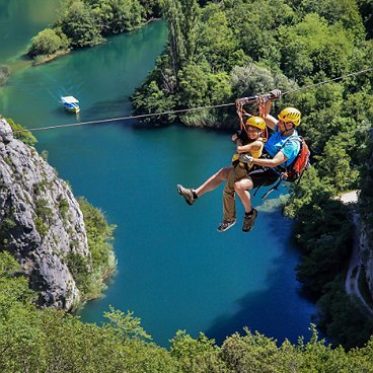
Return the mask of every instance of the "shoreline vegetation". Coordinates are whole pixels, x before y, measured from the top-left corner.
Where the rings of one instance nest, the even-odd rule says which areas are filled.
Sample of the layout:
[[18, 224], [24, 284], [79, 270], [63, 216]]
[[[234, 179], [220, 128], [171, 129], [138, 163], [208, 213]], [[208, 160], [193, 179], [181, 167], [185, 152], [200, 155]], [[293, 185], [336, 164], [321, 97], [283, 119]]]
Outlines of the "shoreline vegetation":
[[65, 50], [59, 50], [53, 53], [49, 54], [38, 55], [33, 59], [32, 66], [36, 66], [50, 62], [54, 60], [59, 57], [61, 57], [70, 53], [71, 51], [71, 49], [67, 49]]
[[[270, 2], [264, 0], [211, 2], [186, 0], [164, 0], [163, 13], [169, 25], [169, 37], [167, 49], [158, 59], [154, 69], [132, 97], [135, 114], [155, 113], [231, 102], [240, 97], [251, 96], [277, 88], [287, 91], [371, 67], [373, 56], [372, 31], [370, 27], [373, 5], [366, 0], [335, 1], [278, 0]], [[336, 195], [359, 187], [366, 167], [367, 151], [370, 142], [368, 134], [373, 122], [373, 72], [368, 73], [287, 95], [275, 105], [274, 112], [286, 106], [296, 106], [302, 113], [301, 134], [308, 139], [312, 153], [311, 168], [306, 172], [298, 186], [291, 186], [292, 195], [284, 207], [284, 214], [295, 219], [294, 234], [295, 240], [302, 253], [302, 259], [296, 271], [304, 291], [318, 306], [317, 324], [335, 345], [341, 344], [347, 348], [363, 345], [373, 333], [373, 322], [344, 291], [343, 278], [352, 247], [353, 229], [346, 206], [334, 199]], [[142, 122], [144, 126], [154, 127], [179, 121], [188, 126], [222, 129], [237, 129], [238, 123], [234, 109], [217, 109], [179, 115], [155, 116]], [[251, 107], [251, 113], [256, 114], [256, 107]], [[354, 321], [346, 326], [346, 320]]]
[[30, 47], [26, 55], [33, 60], [33, 65], [38, 65], [49, 62], [74, 50], [83, 48], [96, 46], [105, 42], [107, 36], [119, 34], [132, 31], [141, 27], [148, 23], [160, 18], [160, 6], [157, 1], [133, 0], [63, 0], [60, 5], [60, 13], [61, 15], [52, 27], [44, 29], [32, 38]]

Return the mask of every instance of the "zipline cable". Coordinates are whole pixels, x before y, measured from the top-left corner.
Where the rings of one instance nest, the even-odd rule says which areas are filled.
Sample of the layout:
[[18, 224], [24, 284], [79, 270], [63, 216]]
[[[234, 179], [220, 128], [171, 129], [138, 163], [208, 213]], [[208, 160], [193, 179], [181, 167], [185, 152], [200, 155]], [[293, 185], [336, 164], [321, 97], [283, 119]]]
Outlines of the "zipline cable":
[[[81, 126], [91, 124], [101, 124], [114, 122], [119, 121], [133, 120], [140, 119], [148, 118], [156, 116], [160, 116], [184, 113], [188, 112], [206, 110], [225, 107], [234, 106], [236, 102], [228, 103], [183, 109], [172, 110], [161, 112], [152, 113], [126, 116], [109, 118], [105, 119], [101, 119], [79, 122], [57, 125], [27, 129], [24, 131], [29, 131], [33, 132], [64, 128]], [[312, 88], [331, 82], [344, 79], [348, 77], [359, 75], [366, 72], [373, 71], [373, 67], [354, 72], [335, 78], [329, 79], [316, 83], [311, 84], [298, 88], [283, 92], [282, 96], [308, 89]], [[16, 132], [24, 132], [21, 130], [17, 130]], [[254, 96], [252, 99], [254, 100]]]
[[351, 76], [355, 76], [363, 73], [368, 72], [373, 70], [373, 68], [370, 68], [366, 69], [355, 72], [350, 73], [336, 78], [328, 79], [327, 80], [316, 83], [301, 87], [288, 91], [282, 93], [282, 96], [292, 93], [297, 92], [322, 85], [333, 81], [342, 80], [346, 78]]

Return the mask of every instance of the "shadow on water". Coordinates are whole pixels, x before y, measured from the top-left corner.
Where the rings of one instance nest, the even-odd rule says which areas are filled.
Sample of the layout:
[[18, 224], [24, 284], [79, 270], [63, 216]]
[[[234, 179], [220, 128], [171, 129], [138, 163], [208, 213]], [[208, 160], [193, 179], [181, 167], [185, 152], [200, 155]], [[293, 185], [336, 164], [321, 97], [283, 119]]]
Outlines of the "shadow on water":
[[[256, 331], [269, 337], [273, 337], [281, 344], [286, 338], [295, 344], [301, 335], [307, 340], [311, 337], [308, 327], [311, 321], [314, 306], [305, 298], [301, 296], [300, 285], [296, 280], [295, 267], [298, 261], [298, 254], [295, 248], [291, 246], [291, 222], [282, 217], [278, 210], [274, 213], [269, 214], [270, 226], [268, 234], [277, 236], [282, 249], [280, 256], [273, 261], [272, 266], [266, 277], [266, 290], [252, 291], [236, 301], [237, 312], [217, 317], [205, 333], [209, 338], [214, 338], [219, 345], [223, 343], [226, 337], [236, 332], [243, 334], [243, 328], [247, 327], [252, 333]], [[260, 244], [255, 249], [260, 250]], [[279, 227], [280, 221], [283, 225]], [[302, 307], [301, 312], [298, 307]]]

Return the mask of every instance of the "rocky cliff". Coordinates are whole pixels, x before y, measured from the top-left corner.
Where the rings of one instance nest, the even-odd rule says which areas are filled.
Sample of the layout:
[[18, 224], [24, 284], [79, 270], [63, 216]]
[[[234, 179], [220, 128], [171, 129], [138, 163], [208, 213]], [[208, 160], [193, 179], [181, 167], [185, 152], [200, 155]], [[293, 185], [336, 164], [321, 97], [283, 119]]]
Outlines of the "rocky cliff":
[[362, 232], [360, 240], [361, 256], [362, 263], [364, 267], [368, 284], [372, 298], [373, 300], [373, 129], [370, 132], [370, 138], [369, 149], [365, 170], [362, 179], [361, 191], [359, 201], [362, 224]]
[[87, 241], [87, 237], [82, 214], [78, 204], [69, 187], [63, 180], [59, 179], [54, 169], [39, 155], [35, 149], [14, 138], [10, 127], [5, 120], [0, 118], [0, 250], [8, 250], [15, 256], [21, 265], [23, 272], [30, 278], [30, 287], [38, 291], [40, 305], [51, 306], [71, 311], [80, 301], [80, 293], [69, 267], [71, 261], [78, 256], [84, 258], [87, 267], [91, 261]]

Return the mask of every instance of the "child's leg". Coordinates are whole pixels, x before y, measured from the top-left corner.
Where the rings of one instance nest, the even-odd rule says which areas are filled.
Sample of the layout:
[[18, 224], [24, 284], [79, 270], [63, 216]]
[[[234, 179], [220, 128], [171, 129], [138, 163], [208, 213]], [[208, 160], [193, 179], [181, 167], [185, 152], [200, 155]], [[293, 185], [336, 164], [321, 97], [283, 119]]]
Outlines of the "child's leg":
[[224, 181], [228, 179], [228, 176], [233, 167], [227, 167], [220, 169], [218, 172], [213, 175], [197, 188], [194, 191], [198, 197], [202, 196], [202, 195], [215, 189]]
[[234, 185], [234, 189], [237, 194], [239, 197], [244, 207], [245, 211], [245, 213], [249, 213], [252, 209], [250, 192], [249, 192], [253, 187], [253, 182], [251, 178], [247, 177], [233, 183], [235, 184]]
[[232, 169], [229, 173], [224, 189], [223, 194], [223, 221], [231, 221], [235, 220], [236, 216], [235, 203], [235, 199], [234, 195], [235, 193], [234, 189], [235, 177], [235, 170], [233, 167]]

